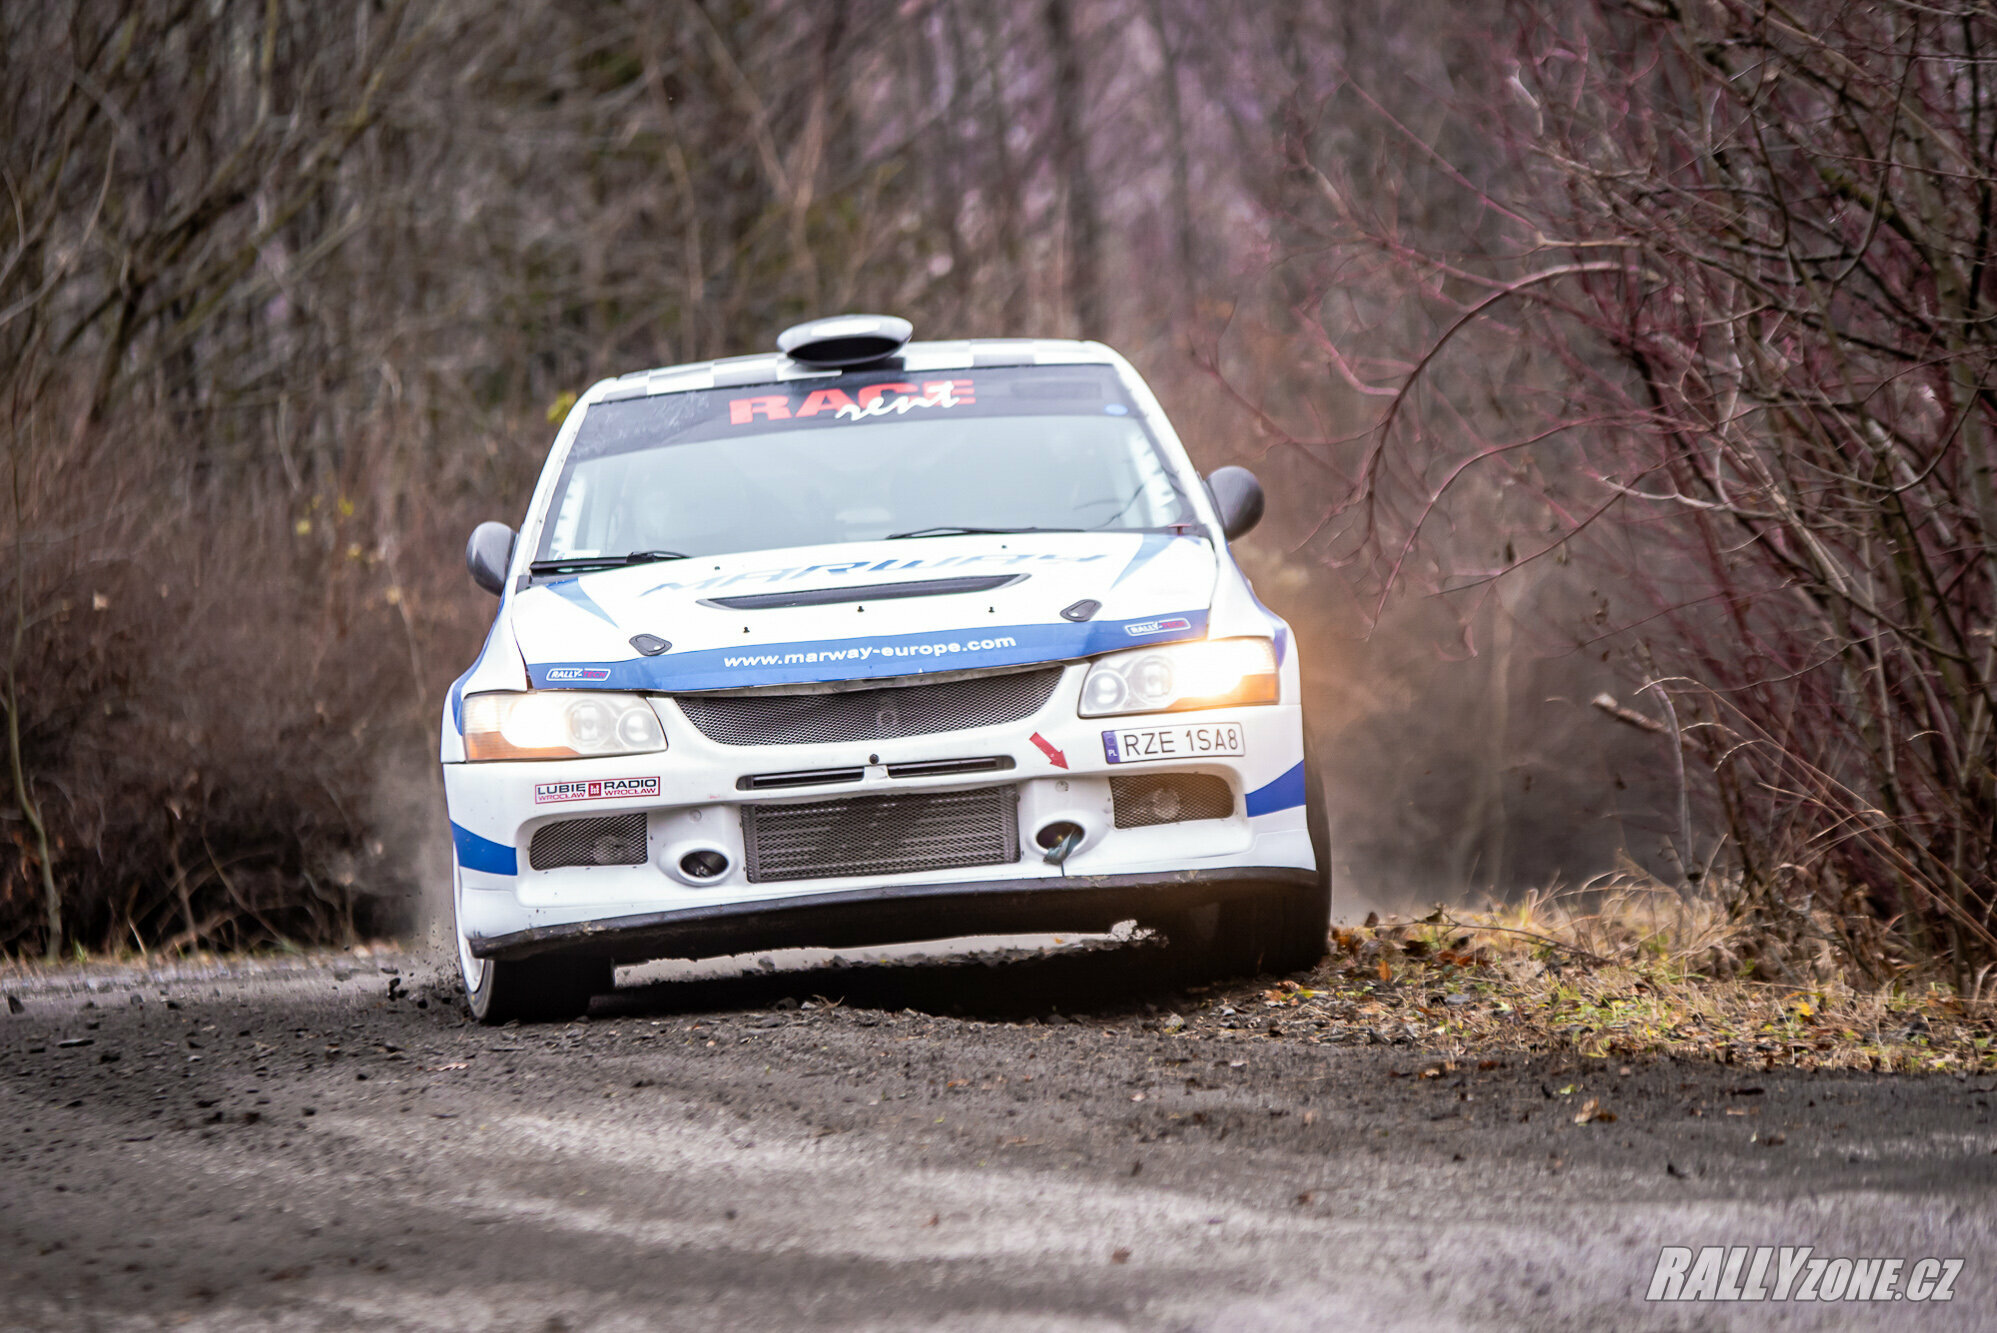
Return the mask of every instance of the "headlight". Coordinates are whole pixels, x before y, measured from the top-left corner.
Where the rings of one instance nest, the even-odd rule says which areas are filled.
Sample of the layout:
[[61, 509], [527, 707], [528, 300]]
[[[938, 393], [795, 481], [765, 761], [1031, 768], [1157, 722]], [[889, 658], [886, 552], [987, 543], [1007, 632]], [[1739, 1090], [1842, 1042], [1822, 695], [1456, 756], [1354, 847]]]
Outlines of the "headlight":
[[1227, 639], [1178, 644], [1106, 656], [1093, 663], [1084, 683], [1079, 711], [1083, 718], [1278, 702], [1279, 686], [1273, 644], [1266, 639]]
[[637, 695], [556, 690], [519, 693], [485, 693], [467, 696], [462, 707], [467, 760], [559, 759], [614, 756], [664, 751], [668, 746], [658, 716], [647, 700]]

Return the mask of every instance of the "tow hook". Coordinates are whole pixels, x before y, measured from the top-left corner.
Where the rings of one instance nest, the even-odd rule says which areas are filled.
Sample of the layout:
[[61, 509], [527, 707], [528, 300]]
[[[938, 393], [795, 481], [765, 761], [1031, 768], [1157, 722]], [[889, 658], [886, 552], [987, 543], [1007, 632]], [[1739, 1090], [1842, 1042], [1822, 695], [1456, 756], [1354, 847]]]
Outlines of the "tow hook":
[[1042, 830], [1036, 840], [1043, 846], [1043, 858], [1046, 863], [1057, 866], [1063, 865], [1084, 838], [1084, 832], [1082, 828], [1074, 824], [1065, 822], [1052, 825]]

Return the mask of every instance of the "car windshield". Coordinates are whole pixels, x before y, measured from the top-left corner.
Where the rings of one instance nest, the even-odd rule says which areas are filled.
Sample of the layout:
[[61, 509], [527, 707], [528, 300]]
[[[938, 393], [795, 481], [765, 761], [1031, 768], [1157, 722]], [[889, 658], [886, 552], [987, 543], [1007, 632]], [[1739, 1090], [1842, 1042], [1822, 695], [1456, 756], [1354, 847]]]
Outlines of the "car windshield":
[[690, 556], [969, 531], [1156, 531], [1198, 522], [1176, 479], [1116, 375], [1108, 366], [992, 368], [920, 373], [879, 370], [750, 387], [663, 394], [598, 404], [588, 409], [553, 495], [536, 564], [657, 551]]

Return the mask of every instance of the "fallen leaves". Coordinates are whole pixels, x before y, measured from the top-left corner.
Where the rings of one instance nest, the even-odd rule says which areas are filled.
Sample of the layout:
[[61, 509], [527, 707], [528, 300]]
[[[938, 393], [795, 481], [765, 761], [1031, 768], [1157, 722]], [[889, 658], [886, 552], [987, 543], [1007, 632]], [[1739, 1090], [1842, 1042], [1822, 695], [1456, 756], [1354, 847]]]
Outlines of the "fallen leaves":
[[1287, 1040], [1416, 1046], [1460, 1055], [1493, 1047], [1524, 1053], [1566, 1053], [1634, 1069], [1634, 1059], [1664, 1056], [1709, 1060], [1750, 1068], [1848, 1068], [1880, 1071], [1997, 1072], [1997, 1004], [1965, 1000], [1940, 987], [1859, 992], [1842, 979], [1777, 989], [1742, 978], [1717, 979], [1699, 975], [1664, 948], [1612, 949], [1617, 929], [1640, 943], [1639, 922], [1601, 913], [1566, 925], [1595, 931], [1585, 947], [1546, 935], [1547, 923], [1495, 910], [1336, 927], [1330, 934], [1331, 957], [1311, 974], [1236, 992], [1221, 988], [1181, 1034], [1189, 1038], [1252, 1034], [1239, 1016], [1245, 1001], [1318, 1016], [1308, 1027], [1284, 1018], [1279, 1035]]
[[1601, 1106], [1599, 1099], [1589, 1098], [1573, 1116], [1573, 1123], [1580, 1125], [1592, 1123], [1611, 1123], [1616, 1121], [1618, 1117], [1615, 1113]]

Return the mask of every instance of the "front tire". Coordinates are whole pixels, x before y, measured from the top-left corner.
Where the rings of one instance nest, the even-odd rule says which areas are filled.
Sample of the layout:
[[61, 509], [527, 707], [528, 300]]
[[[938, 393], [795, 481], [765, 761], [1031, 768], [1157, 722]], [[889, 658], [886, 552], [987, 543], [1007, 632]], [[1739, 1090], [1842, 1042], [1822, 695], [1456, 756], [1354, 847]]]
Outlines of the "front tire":
[[1277, 971], [1305, 971], [1316, 967], [1327, 954], [1333, 889], [1333, 873], [1330, 843], [1328, 808], [1321, 772], [1312, 757], [1311, 736], [1306, 722], [1304, 728], [1306, 826], [1312, 846], [1317, 882], [1311, 889], [1299, 894], [1290, 905], [1291, 918], [1285, 925], [1288, 947], [1280, 954], [1284, 964]]
[[461, 976], [472, 1016], [482, 1024], [494, 1025], [516, 1020], [527, 1022], [563, 1021], [584, 1015], [593, 996], [614, 988], [614, 968], [610, 959], [554, 957], [517, 960], [482, 959], [474, 956], [463, 927], [463, 883], [461, 870], [454, 864], [453, 909]]
[[1310, 971], [1328, 953], [1332, 884], [1327, 810], [1322, 782], [1309, 755], [1306, 731], [1305, 784], [1306, 820], [1313, 852], [1317, 880], [1308, 885], [1271, 885], [1246, 896], [1180, 912], [1160, 922], [1172, 953], [1189, 969], [1213, 976], [1247, 976], [1265, 972], [1280, 974]]

